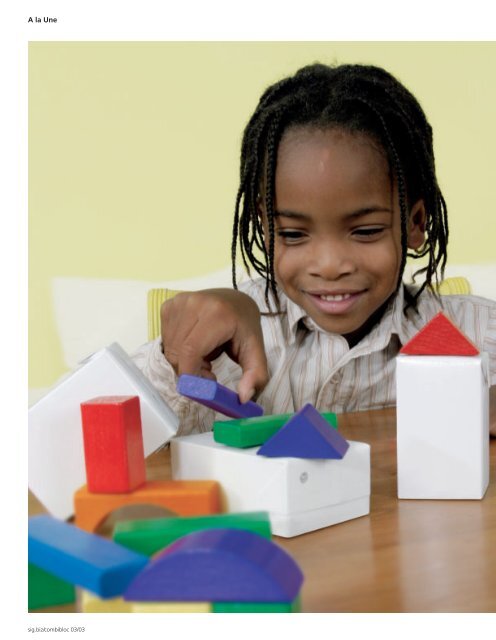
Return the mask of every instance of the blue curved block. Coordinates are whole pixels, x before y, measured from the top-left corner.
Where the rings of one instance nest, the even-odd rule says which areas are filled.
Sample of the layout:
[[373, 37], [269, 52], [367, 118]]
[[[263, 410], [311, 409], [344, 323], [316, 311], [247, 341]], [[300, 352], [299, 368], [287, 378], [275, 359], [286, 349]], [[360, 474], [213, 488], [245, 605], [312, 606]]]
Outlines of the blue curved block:
[[148, 557], [129, 550], [114, 542], [87, 532], [75, 526], [47, 515], [39, 515], [28, 518], [28, 554], [29, 562], [67, 582], [81, 586], [104, 598], [114, 597], [123, 593], [131, 581], [148, 563]]
[[256, 454], [271, 457], [290, 457], [314, 459], [342, 459], [349, 447], [347, 440], [336, 430], [330, 427], [328, 423], [312, 405], [308, 403], [288, 421], [285, 425], [260, 447]]
[[304, 575], [290, 555], [270, 540], [246, 530], [222, 528], [198, 531], [187, 535], [173, 543], [163, 551], [155, 556], [147, 567], [134, 579], [124, 594], [124, 599], [141, 601], [291, 602], [298, 596]]
[[187, 374], [184, 374], [179, 377], [177, 385], [177, 391], [181, 394], [214, 410], [232, 418], [248, 418], [262, 415], [265, 411], [261, 406], [252, 401], [241, 403], [238, 394], [224, 386], [212, 380]]

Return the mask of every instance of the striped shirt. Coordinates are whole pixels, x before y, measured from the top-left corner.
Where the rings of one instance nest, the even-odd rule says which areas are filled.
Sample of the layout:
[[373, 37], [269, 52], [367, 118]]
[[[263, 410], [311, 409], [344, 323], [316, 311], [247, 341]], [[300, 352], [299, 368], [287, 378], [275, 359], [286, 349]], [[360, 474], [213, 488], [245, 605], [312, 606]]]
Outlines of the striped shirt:
[[[277, 315], [262, 315], [261, 320], [269, 372], [269, 382], [257, 399], [267, 414], [287, 413], [297, 411], [306, 403], [312, 403], [317, 410], [341, 413], [394, 406], [396, 398], [395, 379], [395, 358], [401, 346], [409, 340], [439, 311], [443, 311], [480, 349], [489, 353], [491, 385], [496, 385], [496, 302], [476, 296], [445, 296], [438, 300], [430, 291], [424, 291], [419, 298], [416, 311], [410, 309], [404, 314], [404, 293], [402, 288], [389, 305], [379, 323], [357, 344], [351, 348], [342, 336], [325, 332], [310, 319], [301, 308], [279, 291], [281, 313]], [[177, 377], [161, 351], [161, 338], [157, 339], [141, 347], [133, 356], [133, 360], [155, 387], [180, 419], [179, 435], [210, 430], [214, 421], [227, 418], [176, 393]], [[224, 354], [212, 363], [218, 382], [234, 390], [241, 376], [241, 368]], [[265, 282], [260, 278], [240, 284], [240, 290], [252, 297], [263, 313], [268, 311], [264, 296]]]

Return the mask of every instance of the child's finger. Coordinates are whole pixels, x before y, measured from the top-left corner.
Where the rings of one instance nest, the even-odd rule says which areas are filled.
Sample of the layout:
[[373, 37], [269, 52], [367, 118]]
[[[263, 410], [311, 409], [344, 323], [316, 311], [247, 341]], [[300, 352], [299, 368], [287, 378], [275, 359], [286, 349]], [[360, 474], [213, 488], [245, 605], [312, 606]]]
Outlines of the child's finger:
[[266, 355], [263, 346], [262, 336], [255, 335], [243, 341], [243, 348], [239, 351], [238, 361], [243, 370], [243, 374], [238, 385], [238, 393], [241, 402], [246, 402], [262, 391], [266, 385], [269, 378]]

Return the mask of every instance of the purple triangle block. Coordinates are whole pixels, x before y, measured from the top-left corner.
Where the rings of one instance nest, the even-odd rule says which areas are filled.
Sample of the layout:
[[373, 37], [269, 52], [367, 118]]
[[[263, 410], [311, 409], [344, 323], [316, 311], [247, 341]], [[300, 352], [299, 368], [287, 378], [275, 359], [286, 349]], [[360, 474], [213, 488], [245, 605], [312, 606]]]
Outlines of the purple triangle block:
[[263, 407], [252, 401], [241, 403], [237, 393], [213, 380], [187, 374], [184, 374], [179, 377], [177, 385], [177, 391], [181, 394], [218, 412], [232, 418], [249, 418], [263, 415], [264, 411]]
[[311, 404], [307, 404], [292, 417], [278, 432], [263, 444], [256, 454], [271, 457], [286, 457], [326, 459], [342, 459], [349, 447], [349, 443], [338, 431], [331, 427], [328, 423]]
[[250, 531], [238, 529], [221, 528], [201, 530], [185, 535], [154, 556], [149, 564], [130, 584], [124, 594], [124, 599], [134, 601], [264, 602], [292, 602], [299, 592], [303, 581], [303, 575], [300, 568], [289, 554], [271, 540]]

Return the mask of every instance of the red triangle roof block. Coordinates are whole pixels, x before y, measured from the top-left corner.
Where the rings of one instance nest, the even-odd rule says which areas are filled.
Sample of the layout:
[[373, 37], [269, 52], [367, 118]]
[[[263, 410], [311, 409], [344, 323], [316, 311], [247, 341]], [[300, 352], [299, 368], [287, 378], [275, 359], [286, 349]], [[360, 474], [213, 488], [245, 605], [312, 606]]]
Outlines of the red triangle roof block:
[[401, 354], [414, 355], [438, 355], [471, 356], [478, 355], [479, 351], [475, 345], [459, 330], [457, 326], [442, 313], [438, 313], [435, 317], [424, 326], [409, 342], [404, 345], [400, 351]]

